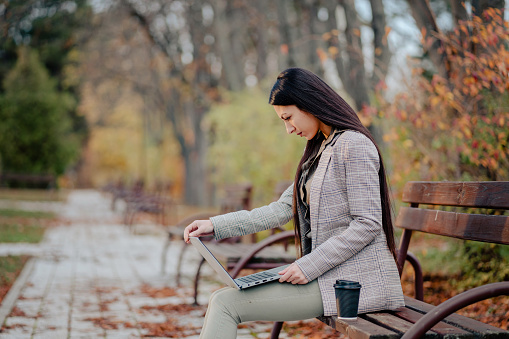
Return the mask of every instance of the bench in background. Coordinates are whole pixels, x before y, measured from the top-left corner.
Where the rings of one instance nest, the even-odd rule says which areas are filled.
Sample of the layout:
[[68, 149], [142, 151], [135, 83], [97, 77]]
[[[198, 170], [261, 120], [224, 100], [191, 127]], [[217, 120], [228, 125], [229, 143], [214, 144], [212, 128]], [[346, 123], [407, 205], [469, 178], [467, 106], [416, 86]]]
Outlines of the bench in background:
[[[176, 279], [177, 285], [180, 285], [181, 271], [181, 266], [185, 252], [188, 246], [183, 240], [183, 235], [185, 227], [195, 220], [205, 220], [217, 215], [245, 209], [249, 209], [251, 205], [252, 187], [252, 183], [241, 183], [239, 184], [233, 184], [225, 186], [222, 199], [221, 197], [220, 207], [218, 212], [206, 212], [194, 214], [178, 221], [176, 224], [167, 226], [168, 234], [165, 244], [163, 247], [161, 259], [161, 274], [165, 273], [167, 253], [172, 240], [182, 240], [182, 246], [177, 263], [176, 272]], [[201, 241], [208, 241], [212, 239], [212, 237], [204, 237]], [[239, 242], [240, 238], [230, 240], [234, 242]]]
[[37, 174], [15, 173], [7, 173], [3, 172], [5, 173], [0, 173], [0, 187], [25, 188], [56, 189], [56, 177], [51, 174]]

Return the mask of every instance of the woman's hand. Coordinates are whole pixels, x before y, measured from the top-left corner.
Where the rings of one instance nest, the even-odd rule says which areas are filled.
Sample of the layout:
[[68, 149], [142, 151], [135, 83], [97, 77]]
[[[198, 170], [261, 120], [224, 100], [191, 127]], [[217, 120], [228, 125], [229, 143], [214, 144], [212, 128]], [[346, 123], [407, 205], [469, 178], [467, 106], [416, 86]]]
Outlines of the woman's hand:
[[209, 220], [196, 220], [190, 224], [185, 228], [184, 233], [184, 241], [189, 244], [189, 237], [199, 237], [203, 236], [212, 235], [214, 231], [213, 223]]
[[306, 284], [309, 282], [305, 275], [303, 273], [298, 265], [295, 262], [281, 271], [277, 273], [283, 276], [279, 279], [279, 282], [289, 282], [293, 284]]

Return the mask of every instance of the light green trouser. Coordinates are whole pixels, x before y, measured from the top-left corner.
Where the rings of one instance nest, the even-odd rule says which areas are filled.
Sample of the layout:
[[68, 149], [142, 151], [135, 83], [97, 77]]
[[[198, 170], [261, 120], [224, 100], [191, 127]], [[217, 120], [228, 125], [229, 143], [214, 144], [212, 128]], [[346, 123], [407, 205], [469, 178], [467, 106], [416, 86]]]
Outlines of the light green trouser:
[[236, 338], [238, 324], [247, 321], [288, 321], [309, 319], [322, 315], [324, 311], [318, 282], [316, 280], [304, 285], [293, 285], [289, 283], [280, 283], [276, 281], [243, 290], [239, 290], [229, 287], [218, 290], [211, 295], [200, 338], [208, 339], [217, 338], [225, 339]]

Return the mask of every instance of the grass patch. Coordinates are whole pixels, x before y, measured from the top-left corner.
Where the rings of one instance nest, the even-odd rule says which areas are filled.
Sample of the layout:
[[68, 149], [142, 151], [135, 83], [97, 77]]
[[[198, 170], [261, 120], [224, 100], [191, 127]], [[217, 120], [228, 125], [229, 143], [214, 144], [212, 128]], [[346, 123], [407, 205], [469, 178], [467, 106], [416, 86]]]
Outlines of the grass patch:
[[41, 241], [44, 235], [45, 228], [41, 226], [37, 225], [30, 225], [8, 224], [0, 224], [0, 243], [13, 243], [20, 242], [33, 243], [37, 243]]
[[5, 257], [0, 257], [0, 303], [7, 293], [21, 271], [29, 256], [7, 256]]
[[14, 189], [2, 188], [0, 191], [0, 199], [9, 200], [39, 201], [55, 201], [62, 202], [66, 200], [68, 195], [68, 191], [63, 189], [55, 190], [31, 189]]
[[0, 209], [0, 243], [14, 243], [18, 242], [33, 243], [37, 243], [41, 241], [44, 235], [46, 226], [50, 225], [55, 220], [56, 216], [54, 212], [20, 210], [16, 209]]
[[0, 217], [11, 217], [32, 218], [41, 218], [50, 219], [55, 218], [55, 213], [51, 212], [39, 211], [30, 211], [26, 210], [10, 209], [0, 209]]

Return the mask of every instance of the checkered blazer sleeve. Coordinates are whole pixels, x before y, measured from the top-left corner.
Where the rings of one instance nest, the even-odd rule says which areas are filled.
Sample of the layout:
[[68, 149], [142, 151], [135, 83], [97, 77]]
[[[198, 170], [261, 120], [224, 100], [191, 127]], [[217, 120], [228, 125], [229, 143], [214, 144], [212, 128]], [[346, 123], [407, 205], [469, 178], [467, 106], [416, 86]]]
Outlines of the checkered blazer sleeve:
[[266, 206], [256, 208], [250, 211], [243, 210], [213, 217], [210, 220], [214, 227], [214, 233], [216, 240], [243, 235], [250, 234], [284, 225], [290, 221], [293, 217], [293, 212], [292, 208], [293, 200], [293, 184], [287, 188], [278, 201], [272, 203]]
[[[379, 156], [375, 145], [365, 136], [359, 133], [349, 133], [333, 146], [331, 158], [327, 168], [329, 182], [325, 179], [319, 195], [319, 213], [317, 223], [317, 241], [312, 252], [299, 259], [297, 263], [303, 272], [310, 281], [349, 259], [373, 241], [383, 231], [381, 223], [382, 218], [380, 192], [378, 172], [379, 168]], [[334, 202], [339, 194], [346, 194], [346, 198], [349, 209], [348, 214], [343, 217], [348, 226], [341, 232], [337, 232], [341, 224], [337, 224], [338, 217], [333, 215], [338, 213]], [[341, 181], [333, 178], [338, 176], [344, 176]]]

